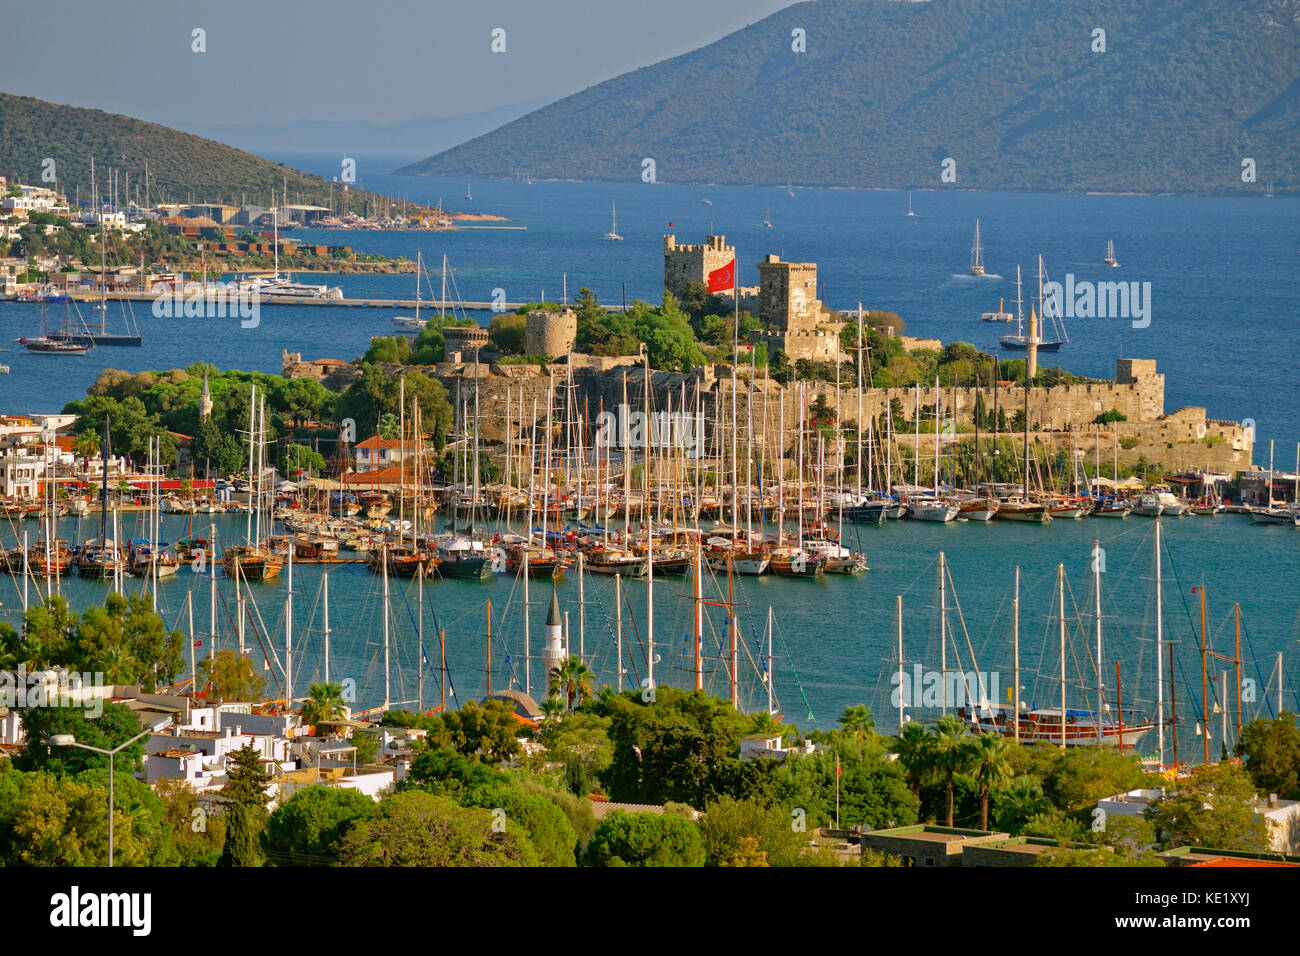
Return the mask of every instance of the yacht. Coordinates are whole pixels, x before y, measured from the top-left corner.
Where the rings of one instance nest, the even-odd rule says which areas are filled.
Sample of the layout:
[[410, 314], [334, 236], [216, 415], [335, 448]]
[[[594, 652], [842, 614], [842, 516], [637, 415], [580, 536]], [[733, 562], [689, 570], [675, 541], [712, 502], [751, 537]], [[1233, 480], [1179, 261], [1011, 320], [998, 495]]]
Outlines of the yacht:
[[1107, 240], [1107, 246], [1106, 255], [1103, 261], [1107, 266], [1114, 267], [1118, 267], [1119, 264], [1115, 257], [1113, 240]]
[[405, 331], [419, 331], [427, 326], [427, 320], [419, 318], [419, 311], [421, 299], [421, 289], [420, 278], [422, 270], [422, 254], [417, 250], [417, 291], [414, 316], [400, 315], [393, 317], [391, 321], [394, 329]]
[[610, 231], [605, 234], [603, 238], [608, 241], [623, 241], [623, 238], [617, 231], [616, 207], [615, 203], [611, 203], [612, 226]]
[[974, 277], [982, 277], [986, 275], [982, 257], [979, 228], [979, 220], [977, 219], [975, 228], [973, 246], [971, 256], [971, 264], [969, 270], [969, 274]]

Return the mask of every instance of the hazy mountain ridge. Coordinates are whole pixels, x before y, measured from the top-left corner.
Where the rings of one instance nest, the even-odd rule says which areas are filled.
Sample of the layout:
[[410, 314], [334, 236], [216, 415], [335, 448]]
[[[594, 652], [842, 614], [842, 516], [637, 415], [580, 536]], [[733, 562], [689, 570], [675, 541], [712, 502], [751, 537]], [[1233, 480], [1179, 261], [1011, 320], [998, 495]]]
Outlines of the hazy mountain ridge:
[[[940, 162], [950, 156], [957, 162], [957, 188], [1052, 189], [1170, 192], [1235, 192], [1275, 180], [1279, 190], [1294, 186], [1300, 153], [1300, 0], [1246, 0], [1226, 6], [1201, 0], [1174, 0], [1149, 8], [1138, 0], [1057, 0], [1029, 5], [1019, 0], [941, 0], [920, 4], [873, 0], [826, 0], [795, 5], [694, 52], [608, 80], [401, 171], [429, 175], [511, 176], [524, 169], [534, 178], [633, 180], [640, 177], [643, 157], [655, 158], [658, 181], [893, 186], [940, 185]], [[1247, 188], [1239, 177], [1244, 157], [1256, 160], [1258, 184]], [[807, 52], [791, 52], [791, 30], [806, 30]], [[1094, 28], [1106, 29], [1106, 52], [1092, 52]]]

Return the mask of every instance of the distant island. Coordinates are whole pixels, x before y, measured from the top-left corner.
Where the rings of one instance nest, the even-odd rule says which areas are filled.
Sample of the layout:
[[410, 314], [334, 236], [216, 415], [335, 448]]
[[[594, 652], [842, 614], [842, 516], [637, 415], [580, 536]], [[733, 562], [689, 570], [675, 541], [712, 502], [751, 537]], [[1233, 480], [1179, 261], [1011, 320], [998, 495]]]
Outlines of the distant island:
[[1189, 0], [1154, 5], [1141, 0], [1068, 0], [1030, 5], [1020, 0], [933, 0], [924, 4], [883, 0], [828, 0], [797, 4], [693, 52], [615, 77], [397, 172], [401, 174], [642, 182], [652, 161], [654, 182], [971, 189], [1203, 194], [1259, 194], [1296, 191], [1300, 154], [1295, 83], [1300, 31], [1293, 5], [1254, 0], [1222, 5]]

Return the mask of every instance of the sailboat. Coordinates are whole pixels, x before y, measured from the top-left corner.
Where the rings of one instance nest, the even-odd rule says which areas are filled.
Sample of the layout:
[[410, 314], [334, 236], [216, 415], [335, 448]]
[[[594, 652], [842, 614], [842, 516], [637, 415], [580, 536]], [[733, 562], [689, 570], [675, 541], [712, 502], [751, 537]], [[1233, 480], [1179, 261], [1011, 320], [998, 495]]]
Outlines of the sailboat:
[[24, 345], [28, 351], [37, 353], [78, 355], [85, 354], [88, 349], [93, 348], [93, 343], [89, 341], [87, 336], [80, 336], [72, 329], [70, 315], [71, 303], [65, 303], [65, 321], [63, 329], [53, 334], [48, 332], [48, 318], [47, 307], [42, 303], [42, 335], [37, 337], [24, 337], [17, 339], [18, 343]]
[[908, 197], [908, 210], [905, 216], [911, 217], [915, 216], [912, 206], [912, 194], [909, 190]]
[[985, 274], [985, 270], [982, 257], [982, 252], [980, 239], [979, 220], [977, 219], [974, 235], [973, 245], [971, 253], [971, 264], [969, 270], [969, 274], [974, 277], [983, 277]]
[[417, 251], [417, 290], [415, 310], [415, 316], [397, 315], [392, 320], [392, 324], [395, 329], [407, 331], [418, 331], [426, 327], [427, 321], [419, 317], [419, 310], [421, 298], [421, 290], [420, 279], [422, 268], [422, 254]]
[[[1054, 352], [1069, 341], [1064, 329], [1063, 321], [1058, 325], [1056, 313], [1060, 312], [1059, 301], [1051, 316], [1054, 331], [1063, 337], [1051, 340], [1043, 339], [1041, 325], [1039, 325], [1036, 344], [1038, 352]], [[1017, 318], [1018, 331], [1016, 335], [1002, 336], [999, 340], [1001, 347], [1008, 350], [1026, 351], [1029, 343], [1024, 331], [1021, 319], [1020, 292], [1020, 270], [1017, 266], [1018, 309]], [[1038, 323], [1049, 316], [1043, 305], [1043, 297], [1042, 293], [1046, 277], [1042, 256], [1038, 256], [1038, 309], [1036, 313], [1031, 305], [1031, 323]]]
[[1107, 243], [1106, 255], [1103, 261], [1107, 266], [1114, 267], [1118, 267], [1119, 264], [1115, 257], [1113, 240], [1108, 240]]
[[772, 223], [770, 220], [770, 209], [765, 209], [765, 217], [762, 224], [765, 227], [772, 228]]
[[255, 385], [250, 394], [249, 458], [250, 469], [248, 522], [245, 545], [227, 545], [223, 551], [222, 560], [227, 576], [233, 578], [237, 575], [246, 582], [267, 580], [277, 578], [283, 565], [283, 559], [272, 551], [262, 533], [261, 521], [265, 494], [261, 485], [266, 474], [263, 466], [265, 449], [265, 402], [258, 404]]
[[467, 191], [465, 197], [466, 200], [473, 200], [472, 193], [471, 184], [467, 182]]
[[623, 241], [623, 237], [617, 232], [616, 204], [612, 202], [611, 205], [612, 223], [611, 230], [604, 235], [604, 240], [611, 241]]
[[111, 444], [109, 422], [106, 416], [102, 446], [101, 533], [99, 539], [86, 542], [77, 558], [76, 566], [79, 575], [84, 578], [99, 579], [114, 579], [126, 569], [115, 535], [109, 538], [108, 527], [108, 466]]

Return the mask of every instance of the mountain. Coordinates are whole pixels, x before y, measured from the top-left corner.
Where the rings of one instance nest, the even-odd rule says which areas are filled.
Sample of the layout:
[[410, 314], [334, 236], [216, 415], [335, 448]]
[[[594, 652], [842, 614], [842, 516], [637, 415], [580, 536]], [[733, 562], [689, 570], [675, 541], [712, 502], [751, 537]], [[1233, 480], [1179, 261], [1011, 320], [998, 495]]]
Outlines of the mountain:
[[[655, 159], [657, 181], [902, 187], [939, 185], [943, 160], [955, 160], [956, 188], [1232, 193], [1242, 191], [1242, 160], [1255, 160], [1259, 188], [1274, 179], [1278, 189], [1297, 187], [1300, 164], [1300, 0], [1039, 0], [823, 1], [797, 4], [696, 51], [603, 82], [398, 172], [427, 175], [511, 176], [524, 169], [535, 179], [638, 180], [646, 157]], [[792, 52], [795, 30], [804, 31], [807, 52]], [[1095, 30], [1105, 30], [1105, 52], [1095, 52]]]
[[296, 120], [284, 123], [215, 123], [177, 122], [177, 128], [255, 153], [337, 153], [341, 156], [380, 155], [416, 157], [428, 155], [431, 150], [445, 149], [487, 132], [554, 101], [555, 96], [474, 113], [424, 117], [392, 123], [379, 123], [370, 121]]
[[[53, 158], [58, 189], [72, 196], [79, 186], [83, 200], [90, 197], [90, 160], [94, 158], [99, 187], [104, 188], [107, 166], [118, 170], [122, 190], [140, 188], [141, 201], [145, 196], [145, 165], [147, 161], [150, 201], [241, 202], [268, 204], [273, 194], [277, 201], [287, 189], [289, 201], [325, 205], [330, 202], [331, 182], [198, 136], [117, 114], [50, 103], [34, 98], [0, 94], [0, 174], [21, 182], [41, 184], [44, 159]], [[350, 190], [349, 208], [359, 210], [362, 202], [388, 199], [374, 194]]]

